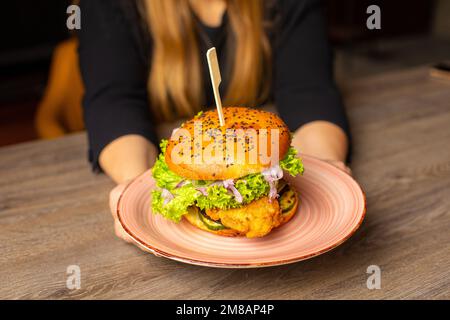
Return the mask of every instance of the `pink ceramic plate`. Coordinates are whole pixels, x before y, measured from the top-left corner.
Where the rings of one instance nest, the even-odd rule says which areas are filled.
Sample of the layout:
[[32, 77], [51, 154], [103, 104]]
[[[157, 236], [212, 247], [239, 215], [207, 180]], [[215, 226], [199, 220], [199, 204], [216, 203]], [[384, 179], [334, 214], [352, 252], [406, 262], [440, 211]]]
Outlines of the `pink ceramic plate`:
[[298, 189], [301, 201], [298, 212], [288, 223], [273, 231], [266, 237], [254, 239], [223, 237], [197, 229], [184, 220], [177, 224], [151, 212], [150, 199], [151, 190], [156, 186], [149, 171], [131, 182], [122, 194], [118, 204], [118, 217], [123, 227], [139, 247], [156, 255], [187, 263], [212, 267], [235, 268], [256, 267], [280, 265], [295, 262], [313, 257], [333, 249], [349, 238], [361, 224], [365, 214], [365, 197], [359, 185], [349, 175], [329, 164], [311, 157], [303, 156], [305, 175], [289, 181]]

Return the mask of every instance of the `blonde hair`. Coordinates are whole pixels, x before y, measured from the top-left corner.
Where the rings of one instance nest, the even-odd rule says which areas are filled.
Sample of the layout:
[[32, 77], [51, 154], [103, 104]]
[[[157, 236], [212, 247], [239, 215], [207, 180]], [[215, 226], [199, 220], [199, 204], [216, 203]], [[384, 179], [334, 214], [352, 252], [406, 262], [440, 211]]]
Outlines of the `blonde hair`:
[[[180, 117], [187, 117], [191, 116], [201, 109], [204, 95], [202, 83], [210, 79], [202, 79], [201, 72], [201, 59], [196, 31], [196, 22], [189, 4], [189, 0], [144, 0], [142, 8], [144, 12], [153, 43], [153, 48], [150, 73], [148, 82], [150, 103], [157, 118], [164, 120], [172, 120], [175, 114]], [[231, 35], [234, 41], [230, 52], [233, 56], [227, 91], [224, 96], [223, 105], [231, 105], [254, 106], [267, 98], [270, 84], [270, 45], [263, 26], [263, 0], [227, 0], [227, 11], [229, 19]]]

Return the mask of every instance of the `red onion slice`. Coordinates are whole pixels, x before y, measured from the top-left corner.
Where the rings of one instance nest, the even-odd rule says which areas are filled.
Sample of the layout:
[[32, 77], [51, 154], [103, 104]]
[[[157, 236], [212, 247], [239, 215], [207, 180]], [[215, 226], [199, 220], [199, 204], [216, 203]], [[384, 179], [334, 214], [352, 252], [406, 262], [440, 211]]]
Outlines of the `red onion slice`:
[[174, 196], [171, 192], [166, 189], [163, 188], [162, 191], [161, 195], [164, 200], [163, 204], [165, 205], [169, 202], [174, 198]]
[[278, 197], [279, 196], [277, 192], [276, 184], [276, 180], [277, 181], [283, 178], [283, 171], [279, 165], [276, 165], [263, 171], [262, 174], [265, 179], [269, 184], [270, 188], [269, 195], [269, 199], [273, 199]]
[[179, 188], [186, 184], [188, 182], [185, 180], [181, 180], [175, 187], [175, 188]]
[[200, 187], [195, 189], [200, 192], [202, 195], [207, 196], [208, 196], [207, 188], [203, 187]]
[[236, 202], [241, 203], [243, 202], [243, 198], [239, 191], [238, 191], [234, 185], [234, 180], [232, 179], [228, 179], [223, 181], [223, 186], [228, 190], [232, 192], [235, 198]]

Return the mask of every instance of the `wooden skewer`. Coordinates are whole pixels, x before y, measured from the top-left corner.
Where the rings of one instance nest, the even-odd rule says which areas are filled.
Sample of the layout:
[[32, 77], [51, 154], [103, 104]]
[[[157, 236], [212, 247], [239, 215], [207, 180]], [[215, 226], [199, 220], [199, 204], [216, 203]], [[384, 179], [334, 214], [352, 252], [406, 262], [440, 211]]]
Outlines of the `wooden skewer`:
[[212, 46], [207, 52], [207, 58], [212, 86], [219, 118], [220, 126], [224, 126], [225, 124], [224, 117], [222, 109], [222, 104], [220, 95], [219, 90], [219, 86], [221, 82], [221, 76], [217, 57], [216, 48]]

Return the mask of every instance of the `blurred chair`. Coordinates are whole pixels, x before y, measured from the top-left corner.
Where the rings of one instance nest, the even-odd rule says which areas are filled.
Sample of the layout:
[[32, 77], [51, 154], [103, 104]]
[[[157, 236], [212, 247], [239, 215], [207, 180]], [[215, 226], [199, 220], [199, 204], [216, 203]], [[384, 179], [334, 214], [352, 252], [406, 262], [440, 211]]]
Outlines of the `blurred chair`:
[[50, 139], [65, 135], [74, 132], [80, 131], [84, 129], [82, 110], [82, 100], [84, 89], [79, 68], [77, 51], [78, 43], [77, 38], [71, 38], [58, 45], [54, 50], [47, 85], [43, 96], [38, 106], [35, 121], [37, 132], [39, 137], [45, 139]]

